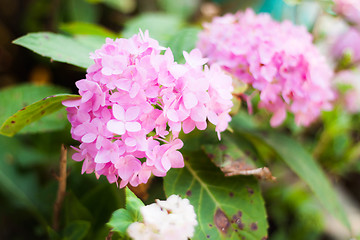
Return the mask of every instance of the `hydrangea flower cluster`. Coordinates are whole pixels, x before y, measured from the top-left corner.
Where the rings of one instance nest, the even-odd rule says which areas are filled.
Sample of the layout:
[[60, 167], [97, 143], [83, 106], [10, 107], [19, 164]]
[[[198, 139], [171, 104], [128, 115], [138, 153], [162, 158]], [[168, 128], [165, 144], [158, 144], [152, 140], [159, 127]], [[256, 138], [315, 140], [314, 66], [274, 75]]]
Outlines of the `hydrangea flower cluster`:
[[296, 124], [307, 126], [319, 116], [321, 110], [330, 110], [332, 106], [331, 101], [335, 96], [332, 90], [330, 81], [333, 74], [325, 59], [312, 43], [312, 37], [303, 26], [294, 26], [289, 20], [281, 23], [275, 21], [267, 14], [256, 15], [250, 8], [244, 12], [239, 12], [235, 14], [227, 14], [222, 17], [217, 17], [210, 23], [204, 24], [204, 29], [200, 34], [197, 46], [209, 60], [209, 64], [216, 63], [239, 80], [251, 85], [255, 89], [260, 90], [260, 101], [259, 106], [273, 113], [270, 123], [273, 126], [277, 126], [283, 122], [286, 117], [286, 111], [294, 113]]
[[334, 79], [334, 84], [335, 84], [339, 87], [343, 86], [344, 90], [339, 92], [340, 97], [338, 99], [343, 100], [342, 104], [349, 113], [359, 113], [360, 111], [360, 73], [359, 69], [354, 69], [356, 70], [344, 70], [337, 73], [335, 78]]
[[86, 79], [76, 81], [82, 99], [64, 102], [67, 107], [69, 121], [72, 125], [71, 133], [73, 138], [81, 142], [77, 153], [72, 156], [75, 161], [83, 161], [82, 173], [90, 173], [95, 172], [96, 176], [105, 175], [110, 183], [121, 181], [119, 187], [124, 187], [129, 183], [134, 186], [142, 183], [146, 183], [152, 173], [157, 176], [165, 176], [169, 168], [180, 168], [184, 166], [182, 154], [178, 150], [183, 147], [183, 142], [178, 138], [179, 132], [190, 133], [195, 127], [203, 131], [207, 126], [207, 119], [216, 126], [215, 130], [219, 134], [226, 129], [231, 119], [229, 113], [232, 106], [231, 95], [232, 88], [231, 77], [222, 72], [219, 66], [203, 67], [207, 60], [202, 57], [200, 51], [196, 49], [188, 53], [184, 52], [186, 64], [177, 64], [174, 60], [171, 50], [167, 49], [162, 56], [161, 51], [165, 49], [159, 45], [157, 41], [149, 37], [147, 30], [145, 34], [141, 32], [129, 39], [107, 39], [105, 44], [91, 55], [95, 63], [87, 69]]
[[335, 5], [334, 6], [334, 11], [340, 15], [341, 15], [348, 21], [353, 24], [355, 24], [360, 25], [360, 1], [358, 0], [334, 0]]
[[186, 240], [189, 238], [193, 237], [194, 229], [197, 224], [196, 215], [193, 208], [188, 199], [182, 199], [176, 195], [172, 195], [165, 201], [156, 200], [156, 203], [141, 207], [140, 211], [143, 217], [143, 223], [137, 222], [133, 223], [128, 227], [127, 231], [130, 237], [135, 240], [166, 240], [170, 239], [177, 240]]
[[349, 53], [351, 56], [351, 60], [353, 63], [358, 62], [360, 61], [360, 32], [357, 28], [352, 27], [338, 37], [332, 48], [332, 53], [336, 59], [341, 59], [345, 53]]

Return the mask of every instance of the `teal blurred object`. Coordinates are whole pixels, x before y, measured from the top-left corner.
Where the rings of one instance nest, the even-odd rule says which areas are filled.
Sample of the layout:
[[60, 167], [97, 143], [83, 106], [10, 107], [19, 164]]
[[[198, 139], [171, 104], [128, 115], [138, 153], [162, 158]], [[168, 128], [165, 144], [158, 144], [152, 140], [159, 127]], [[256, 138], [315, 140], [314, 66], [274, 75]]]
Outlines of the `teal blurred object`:
[[298, 25], [303, 25], [307, 27], [307, 29], [312, 29], [312, 28], [321, 9], [319, 4], [317, 1], [307, 2], [301, 1], [271, 0], [263, 0], [262, 4], [259, 4], [258, 8], [254, 8], [258, 12], [263, 12], [270, 13], [274, 19], [280, 21], [285, 19], [289, 20]]
[[219, 4], [223, 8], [224, 12], [230, 11], [234, 12], [238, 10], [243, 10], [250, 7], [254, 9], [258, 13], [269, 13], [276, 21], [281, 21], [285, 19], [289, 20], [298, 25], [302, 25], [306, 26], [308, 30], [312, 29], [315, 21], [321, 9], [320, 4], [316, 1], [306, 1], [298, 0], [300, 1], [284, 0], [260, 0], [250, 1], [246, 0], [242, 1], [230, 0], [213, 0], [214, 3]]

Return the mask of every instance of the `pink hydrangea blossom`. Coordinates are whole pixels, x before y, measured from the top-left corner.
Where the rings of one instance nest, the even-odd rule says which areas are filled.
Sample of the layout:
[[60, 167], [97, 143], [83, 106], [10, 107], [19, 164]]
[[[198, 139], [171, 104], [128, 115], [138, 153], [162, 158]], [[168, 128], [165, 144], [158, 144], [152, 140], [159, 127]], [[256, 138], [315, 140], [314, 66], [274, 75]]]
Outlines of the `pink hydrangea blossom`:
[[345, 19], [351, 23], [355, 24], [360, 25], [360, 1], [358, 0], [334, 0], [334, 11], [339, 14], [343, 16]]
[[325, 59], [312, 43], [312, 37], [303, 26], [295, 26], [287, 20], [281, 23], [275, 21], [267, 14], [256, 15], [250, 8], [244, 12], [239, 12], [235, 14], [227, 14], [222, 17], [217, 17], [210, 23], [204, 23], [204, 29], [200, 34], [197, 46], [209, 60], [210, 64], [218, 64], [235, 78], [248, 84], [260, 92], [260, 100], [259, 107], [264, 108], [273, 113], [270, 123], [273, 126], [277, 126], [285, 120], [288, 111], [294, 113], [296, 124], [307, 126], [319, 116], [321, 110], [331, 110], [331, 101], [335, 96], [331, 88], [330, 80], [333, 74]]
[[336, 59], [341, 59], [345, 53], [350, 53], [352, 62], [359, 62], [360, 60], [360, 31], [355, 28], [351, 28], [344, 33], [338, 36], [338, 37], [332, 48], [332, 53]]
[[342, 91], [339, 91], [339, 95], [340, 95], [339, 99], [343, 101], [342, 104], [349, 113], [359, 113], [360, 111], [360, 71], [357, 67], [357, 69], [349, 70], [344, 70], [337, 73], [334, 79], [334, 84], [338, 86], [339, 87], [341, 87], [346, 88]]
[[105, 175], [111, 183], [120, 181], [120, 187], [125, 187], [128, 183], [134, 186], [147, 182], [151, 174], [164, 177], [170, 168], [180, 168], [184, 166], [183, 156], [178, 150], [182, 148], [183, 142], [177, 137], [182, 129], [186, 133], [191, 132], [195, 127], [203, 131], [207, 126], [207, 119], [216, 126], [216, 130], [218, 134], [226, 129], [230, 118], [229, 113], [232, 106], [231, 96], [232, 86], [231, 79], [215, 65], [210, 68], [202, 66], [208, 61], [201, 56], [200, 50], [195, 49], [189, 53], [183, 52], [186, 59], [186, 64], [179, 64], [175, 62], [171, 50], [159, 46], [158, 42], [150, 37], [147, 31], [126, 39], [107, 40], [102, 47], [91, 54], [94, 64], [87, 69], [86, 78], [75, 83], [82, 98], [78, 100], [64, 102], [68, 112], [68, 118], [72, 125], [71, 133], [73, 138], [81, 142], [72, 159], [83, 162], [82, 172], [90, 173], [95, 172], [96, 176]]

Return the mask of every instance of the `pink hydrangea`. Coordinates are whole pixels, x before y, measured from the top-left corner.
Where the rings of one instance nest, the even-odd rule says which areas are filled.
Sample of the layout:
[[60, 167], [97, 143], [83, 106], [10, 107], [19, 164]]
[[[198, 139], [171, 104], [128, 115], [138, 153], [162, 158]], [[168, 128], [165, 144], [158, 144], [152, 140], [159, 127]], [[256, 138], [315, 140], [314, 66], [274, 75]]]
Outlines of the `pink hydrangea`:
[[294, 113], [296, 124], [307, 126], [319, 116], [321, 110], [331, 110], [331, 101], [334, 97], [330, 82], [333, 73], [327, 64], [325, 59], [318, 51], [312, 43], [312, 37], [303, 26], [294, 26], [289, 20], [281, 23], [275, 21], [267, 14], [256, 15], [250, 8], [244, 12], [239, 12], [235, 14], [227, 14], [222, 17], [217, 17], [210, 23], [204, 23], [204, 29], [200, 34], [197, 46], [209, 60], [210, 64], [217, 64], [239, 80], [249, 84], [260, 92], [260, 101], [259, 106], [273, 113], [270, 123], [273, 127], [281, 124], [285, 119], [288, 111]]
[[360, 25], [360, 1], [358, 0], [334, 0], [335, 5], [334, 6], [334, 11], [340, 15], [342, 15], [345, 19], [351, 23], [355, 24]]
[[339, 99], [342, 100], [341, 104], [346, 108], [344, 109], [350, 113], [359, 113], [360, 111], [360, 70], [358, 69], [354, 69], [352, 70], [344, 70], [337, 73], [334, 79], [334, 83], [337, 87], [345, 89], [343, 91], [339, 91], [338, 95], [340, 95]]
[[345, 53], [350, 53], [352, 62], [359, 62], [360, 60], [360, 31], [355, 28], [351, 28], [339, 36], [333, 46], [332, 51], [333, 54], [335, 58], [340, 59], [342, 58]]
[[[232, 106], [231, 95], [232, 88], [231, 77], [222, 72], [219, 67], [215, 65], [210, 68], [202, 66], [208, 61], [201, 56], [200, 50], [195, 49], [189, 53], [183, 52], [187, 62], [181, 65], [175, 62], [171, 50], [159, 46], [158, 42], [150, 37], [147, 31], [126, 39], [106, 40], [106, 44], [91, 54], [94, 64], [87, 69], [86, 79], [79, 80], [76, 84], [82, 97], [80, 100], [63, 102], [67, 106], [68, 118], [72, 125], [71, 132], [73, 138], [81, 143], [73, 157], [74, 161], [83, 161], [82, 172], [90, 173], [95, 172], [96, 176], [105, 175], [110, 182], [117, 182], [121, 180], [119, 187], [123, 187], [129, 183], [134, 186], [147, 182], [151, 174], [164, 177], [170, 168], [180, 168], [184, 166], [183, 156], [179, 151], [184, 143], [177, 137], [182, 129], [186, 133], [191, 132], [195, 127], [203, 131], [207, 126], [207, 119], [216, 126], [216, 130], [218, 134], [226, 129], [230, 118], [229, 113]], [[160, 53], [165, 50], [164, 54]]]

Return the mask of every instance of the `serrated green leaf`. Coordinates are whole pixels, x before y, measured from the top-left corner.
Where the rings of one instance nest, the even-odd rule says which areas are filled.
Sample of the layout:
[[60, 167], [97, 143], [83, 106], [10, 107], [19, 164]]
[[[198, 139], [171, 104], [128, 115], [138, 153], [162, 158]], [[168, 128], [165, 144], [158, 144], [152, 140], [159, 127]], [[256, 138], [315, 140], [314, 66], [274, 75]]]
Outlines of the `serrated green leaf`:
[[167, 174], [164, 181], [165, 191], [167, 195], [177, 194], [183, 197], [187, 197], [194, 207], [199, 225], [197, 226], [193, 239], [239, 239], [258, 240], [267, 236], [267, 229], [266, 212], [258, 183], [254, 177], [245, 176], [227, 177], [216, 167], [210, 161], [202, 152], [190, 152], [184, 153], [184, 157], [190, 159], [185, 162], [185, 167], [181, 169], [171, 169]]
[[111, 218], [107, 225], [113, 229], [111, 231], [119, 233], [121, 236], [126, 237], [126, 231], [129, 225], [134, 222], [138, 222], [142, 220], [142, 217], [140, 213], [140, 208], [144, 205], [142, 201], [128, 188], [127, 187], [125, 191], [126, 193], [126, 209], [120, 209], [116, 211], [112, 214]]
[[30, 33], [13, 41], [13, 43], [27, 48], [41, 55], [46, 57], [50, 57], [52, 60], [67, 63], [84, 68], [88, 68], [93, 62], [89, 57], [90, 52], [95, 50], [85, 45], [73, 38], [64, 35], [48, 32], [40, 32], [38, 33]]
[[[2, 117], [6, 117], [10, 112], [13, 113], [14, 109], [19, 109], [23, 106], [23, 108], [5, 120], [0, 129], [0, 134], [11, 137], [26, 126], [38, 120], [43, 117], [55, 112], [63, 108], [62, 101], [79, 98], [79, 95], [65, 94], [52, 95], [27, 106], [25, 105], [30, 104], [34, 97], [40, 98], [44, 93], [57, 92], [57, 88], [46, 86], [39, 87], [30, 85], [24, 85], [9, 89], [5, 89], [0, 92], [0, 99], [4, 99], [1, 109], [4, 109]], [[62, 115], [49, 118], [39, 126], [32, 126], [32, 129], [24, 132], [37, 132], [49, 130], [57, 130], [63, 128], [66, 122], [66, 117]], [[9, 105], [5, 103], [9, 101]]]
[[126, 188], [126, 208], [129, 212], [131, 217], [135, 220], [133, 221], [141, 221], [142, 218], [140, 214], [140, 208], [145, 205], [144, 204], [129, 188]]
[[112, 215], [110, 220], [107, 224], [111, 229], [112, 227], [111, 231], [116, 232], [120, 234], [120, 236], [126, 236], [126, 232], [129, 225], [135, 221], [133, 219], [129, 212], [125, 209], [117, 209]]
[[81, 240], [85, 238], [90, 229], [91, 223], [88, 221], [78, 220], [68, 223], [64, 230], [63, 235], [65, 239], [70, 240]]
[[99, 25], [94, 24], [85, 22], [70, 22], [72, 23], [68, 23], [62, 24], [60, 26], [60, 30], [61, 30], [68, 33], [72, 35], [94, 35], [106, 37], [114, 38], [118, 37], [118, 35], [111, 31]]
[[184, 63], [185, 61], [184, 57], [183, 56], [183, 51], [189, 52], [196, 47], [196, 43], [198, 38], [198, 33], [199, 33], [201, 29], [193, 27], [188, 27], [190, 28], [185, 28], [176, 33], [169, 41], [167, 45], [172, 51], [174, 56], [174, 60], [178, 62], [179, 63]]
[[176, 16], [160, 13], [146, 13], [138, 16], [126, 22], [125, 27], [123, 32], [123, 36], [127, 38], [139, 33], [139, 28], [144, 32], [149, 29], [149, 36], [159, 41], [161, 45], [165, 45], [171, 37], [175, 35], [178, 30], [180, 29], [183, 24], [182, 19]]

